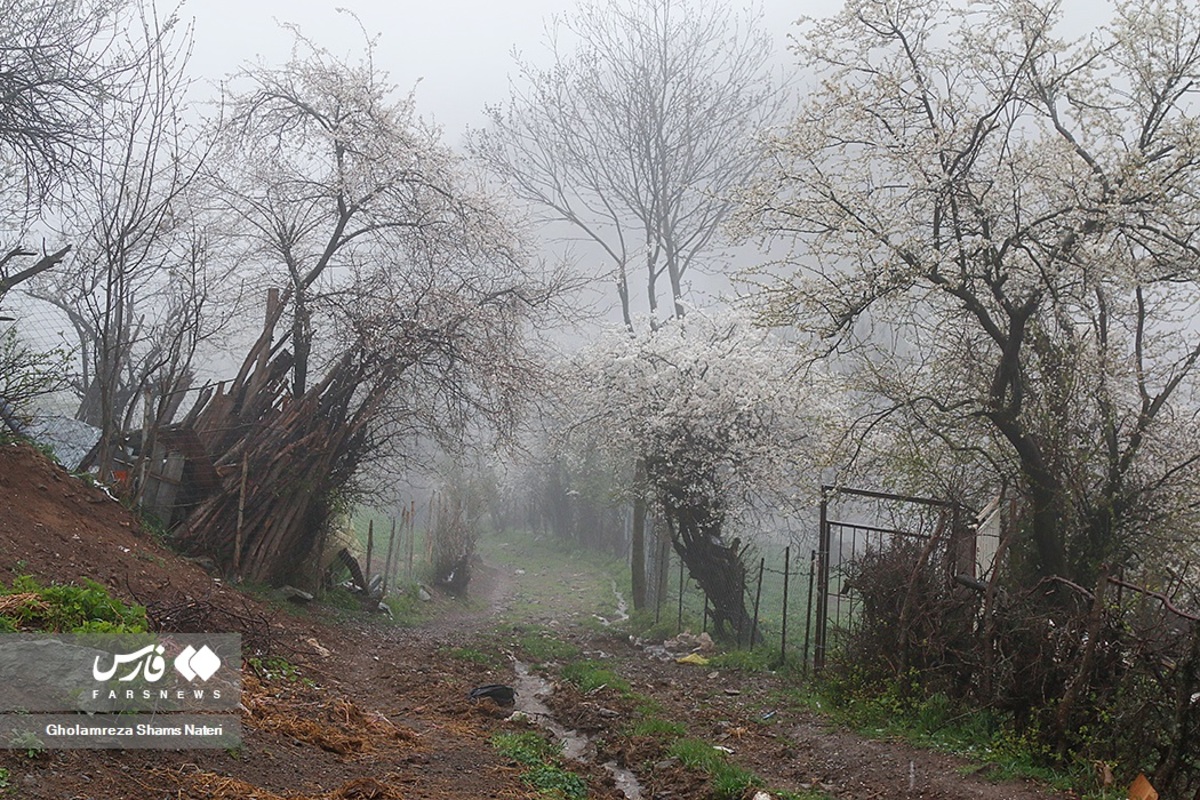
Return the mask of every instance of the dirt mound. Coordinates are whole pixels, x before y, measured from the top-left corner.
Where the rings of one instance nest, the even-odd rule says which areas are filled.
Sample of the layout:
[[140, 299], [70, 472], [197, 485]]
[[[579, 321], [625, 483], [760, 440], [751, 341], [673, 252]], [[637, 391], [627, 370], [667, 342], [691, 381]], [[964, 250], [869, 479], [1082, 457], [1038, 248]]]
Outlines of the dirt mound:
[[44, 583], [80, 583], [85, 579], [97, 580], [126, 601], [146, 602], [178, 594], [195, 598], [208, 596], [224, 588], [201, 568], [177, 556], [146, 531], [131, 512], [100, 489], [74, 477], [27, 444], [0, 444], [0, 569], [0, 578], [7, 582], [17, 575], [31, 574]]

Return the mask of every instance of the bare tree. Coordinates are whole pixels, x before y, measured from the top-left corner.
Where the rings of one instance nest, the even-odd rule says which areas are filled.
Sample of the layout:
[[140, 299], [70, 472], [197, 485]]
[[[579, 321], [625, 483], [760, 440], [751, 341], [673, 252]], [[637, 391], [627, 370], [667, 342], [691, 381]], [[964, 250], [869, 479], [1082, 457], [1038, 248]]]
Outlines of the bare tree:
[[[124, 59], [111, 59], [109, 50], [115, 38], [111, 21], [121, 4], [91, 0], [3, 0], [0, 7], [0, 129], [0, 225], [17, 236], [64, 180], [76, 177], [97, 133], [95, 107], [103, 98], [120, 96], [124, 72], [138, 59], [135, 53]], [[0, 300], [9, 289], [63, 262], [70, 247], [59, 248], [14, 271], [15, 259], [39, 256], [36, 250], [16, 245], [0, 257]]]
[[22, 191], [22, 209], [35, 210], [65, 178], [71, 177], [87, 158], [98, 131], [94, 109], [102, 100], [119, 96], [124, 75], [139, 54], [126, 52], [130, 59], [113, 59], [110, 51], [117, 38], [114, 18], [124, 3], [99, 0], [5, 0], [0, 5], [0, 101], [0, 161], [6, 168], [0, 176], [4, 192]]
[[490, 108], [491, 126], [471, 133], [468, 148], [522, 199], [542, 209], [550, 220], [564, 221], [601, 249], [610, 264], [605, 276], [614, 280], [625, 324], [634, 328], [631, 272], [643, 270], [647, 312], [653, 326], [659, 321], [659, 282], [665, 273], [670, 297], [667, 316], [683, 315], [684, 277], [695, 263], [713, 265], [720, 230], [731, 208], [731, 193], [746, 182], [759, 162], [754, 145], [756, 133], [776, 117], [784, 95], [769, 73], [770, 41], [753, 13], [736, 14], [723, 4], [708, 2], [681, 3], [668, 0], [607, 0], [583, 3], [574, 15], [553, 20], [547, 42], [552, 65], [546, 69], [518, 59], [519, 78], [506, 105]]
[[416, 115], [413, 94], [400, 96], [373, 63], [375, 41], [367, 38], [364, 58], [352, 63], [339, 58], [292, 29], [295, 42], [291, 60], [279, 67], [259, 65], [240, 74], [229, 100], [231, 116], [224, 130], [224, 150], [213, 176], [229, 215], [245, 231], [251, 254], [269, 270], [270, 279], [287, 287], [293, 390], [298, 397], [307, 389], [316, 334], [318, 306], [355, 284], [360, 265], [394, 261], [386, 252], [421, 252], [427, 241], [436, 240], [447, 230], [461, 228], [471, 214], [457, 188], [459, 178], [453, 156], [437, 142], [438, 133]]
[[[722, 4], [710, 2], [681, 3], [670, 0], [607, 0], [582, 3], [575, 15], [555, 19], [548, 32], [549, 69], [518, 59], [519, 77], [507, 104], [490, 109], [491, 127], [471, 133], [468, 144], [472, 154], [500, 177], [519, 198], [542, 210], [549, 222], [564, 222], [600, 249], [608, 263], [605, 277], [614, 281], [625, 326], [632, 332], [635, 327], [630, 273], [643, 271], [648, 325], [660, 325], [660, 281], [665, 274], [669, 293], [668, 318], [684, 315], [684, 279], [693, 264], [714, 266], [719, 255], [718, 237], [732, 206], [731, 194], [749, 179], [760, 162], [754, 144], [756, 134], [777, 116], [784, 94], [769, 73], [770, 43], [754, 13], [736, 14]], [[634, 504], [632, 559], [634, 604], [645, 606], [645, 499], [638, 492]], [[646, 485], [646, 464], [634, 453], [637, 485]]]
[[92, 148], [89, 166], [72, 197], [63, 235], [80, 242], [71, 267], [34, 287], [30, 294], [58, 307], [67, 316], [77, 337], [82, 367], [75, 387], [80, 397], [79, 418], [102, 428], [99, 468], [106, 474], [117, 439], [135, 423], [134, 414], [145, 394], [153, 395], [150, 417], [157, 423], [177, 406], [190, 378], [190, 359], [200, 341], [218, 327], [222, 317], [212, 313], [212, 250], [193, 194], [207, 149], [186, 126], [185, 100], [190, 81], [186, 69], [191, 46], [190, 33], [173, 18], [159, 19], [153, 6], [138, 5], [125, 50], [145, 54], [127, 74], [122, 96], [99, 102], [96, 116], [104, 120]]
[[[1075, 43], [1059, 39], [1057, 4], [987, 2], [963, 12], [951, 3], [852, 4], [831, 20], [811, 21], [797, 41], [804, 65], [823, 80], [792, 127], [775, 144], [776, 171], [749, 195], [745, 224], [791, 236], [801, 249], [789, 263], [795, 273], [766, 297], [776, 317], [820, 330], [855, 363], [867, 403], [859, 430], [865, 448], [905, 455], [891, 466], [913, 468], [969, 490], [971, 477], [993, 487], [1006, 479], [1020, 490], [1029, 511], [1017, 548], [1034, 578], [1065, 577], [1089, 587], [1113, 569], [1144, 567], [1193, 538], [1200, 459], [1196, 421], [1200, 341], [1190, 320], [1200, 299], [1200, 197], [1200, 131], [1195, 77], [1200, 66], [1200, 25], [1183, 4], [1148, 0], [1119, 4], [1112, 20], [1095, 35]], [[874, 325], [888, 325], [889, 338], [868, 335]]]
[[261, 264], [267, 279], [282, 284], [278, 303], [269, 309], [267, 325], [235, 379], [204, 395], [187, 417], [216, 463], [222, 484], [192, 512], [178, 534], [183, 547], [208, 553], [232, 573], [266, 581], [303, 580], [332, 511], [358, 496], [364, 469], [385, 455], [398, 455], [418, 434], [453, 441], [470, 428], [512, 426], [524, 393], [535, 384], [539, 366], [526, 341], [532, 318], [556, 293], [555, 279], [530, 260], [507, 210], [482, 191], [463, 164], [416, 115], [412, 95], [398, 95], [371, 60], [375, 43], [368, 40], [365, 59], [342, 60], [295, 31], [293, 57], [281, 67], [259, 65], [243, 74], [229, 101], [231, 115], [212, 176], [231, 230], [237, 233], [247, 258]]

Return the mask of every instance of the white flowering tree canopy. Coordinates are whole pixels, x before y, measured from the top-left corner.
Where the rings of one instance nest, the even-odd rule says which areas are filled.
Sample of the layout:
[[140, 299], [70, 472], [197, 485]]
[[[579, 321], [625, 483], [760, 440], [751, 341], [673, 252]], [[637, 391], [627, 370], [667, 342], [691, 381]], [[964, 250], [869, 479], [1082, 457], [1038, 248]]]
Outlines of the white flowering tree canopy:
[[768, 329], [756, 325], [748, 313], [734, 310], [710, 313], [696, 311], [635, 335], [623, 329], [608, 331], [570, 363], [568, 381], [575, 436], [621, 460], [644, 459], [647, 463], [652, 492], [679, 492], [679, 499], [706, 498], [728, 513], [742, 511], [753, 498], [792, 498], [806, 485], [817, 485], [822, 461], [829, 454], [838, 395], [829, 378], [806, 363], [797, 346]]

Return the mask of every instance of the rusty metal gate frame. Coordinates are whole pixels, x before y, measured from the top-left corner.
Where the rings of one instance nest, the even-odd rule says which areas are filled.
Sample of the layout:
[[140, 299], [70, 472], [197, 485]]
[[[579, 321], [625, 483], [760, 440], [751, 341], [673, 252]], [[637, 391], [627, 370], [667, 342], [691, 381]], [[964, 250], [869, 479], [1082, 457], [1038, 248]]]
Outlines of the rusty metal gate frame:
[[[829, 643], [830, 577], [832, 534], [835, 527], [879, 535], [881, 542], [884, 537], [899, 538], [915, 538], [928, 541], [932, 535], [900, 530], [829, 520], [828, 509], [830, 499], [838, 495], [911, 504], [945, 509], [951, 513], [951, 539], [957, 539], [961, 533], [961, 514], [965, 509], [957, 503], [937, 499], [823, 485], [821, 489], [819, 549], [817, 555], [817, 594], [813, 665], [814, 673], [820, 673], [824, 667]], [[974, 539], [970, 538], [968, 552], [960, 552], [960, 563], [966, 563], [969, 554], [970, 563], [974, 563]]]

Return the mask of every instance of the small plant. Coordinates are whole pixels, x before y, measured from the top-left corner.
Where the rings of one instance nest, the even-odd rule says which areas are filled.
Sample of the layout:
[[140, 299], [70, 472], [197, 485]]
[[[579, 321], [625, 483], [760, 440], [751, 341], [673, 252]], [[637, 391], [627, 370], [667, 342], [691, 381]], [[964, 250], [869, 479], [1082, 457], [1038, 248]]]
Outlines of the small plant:
[[162, 543], [168, 543], [170, 540], [170, 530], [157, 515], [144, 510], [138, 510], [137, 513], [141, 529], [143, 531]]
[[683, 724], [655, 717], [647, 717], [639, 720], [632, 727], [629, 733], [633, 736], [644, 736], [648, 737], [676, 739], [685, 736], [686, 728]]
[[526, 768], [520, 779], [529, 787], [541, 793], [547, 793], [551, 797], [560, 797], [569, 800], [587, 800], [587, 785], [582, 777], [563, 768], [560, 763], [561, 747], [552, 743], [534, 731], [514, 734], [498, 734], [492, 738], [491, 743], [499, 753]]
[[580, 653], [579, 648], [554, 637], [550, 632], [542, 630], [535, 630], [523, 634], [518, 643], [526, 656], [536, 662], [559, 661], [576, 658]]
[[6, 768], [0, 768], [0, 790], [5, 790], [11, 787], [11, 779], [9, 770]]
[[0, 588], [0, 601], [4, 610], [0, 614], [0, 630], [33, 630], [62, 633], [144, 633], [149, 629], [145, 608], [139, 605], [128, 605], [110, 595], [104, 586], [86, 578], [82, 585], [59, 585], [43, 586], [29, 575], [16, 577], [9, 588]]
[[567, 664], [562, 668], [562, 677], [586, 694], [606, 687], [611, 688], [624, 695], [631, 694], [631, 685], [610, 668], [598, 662], [589, 660]]
[[748, 771], [729, 762], [721, 751], [701, 740], [690, 738], [682, 738], [675, 741], [668, 750], [669, 755], [679, 760], [685, 768], [705, 773], [710, 778], [714, 795], [722, 800], [737, 800], [745, 794], [747, 788], [761, 785], [761, 780]]
[[45, 751], [45, 743], [31, 731], [25, 731], [13, 735], [9, 741], [10, 748], [16, 750], [23, 750], [26, 757], [30, 759], [37, 758], [41, 753]]
[[281, 656], [254, 656], [247, 659], [247, 663], [258, 677], [267, 680], [282, 679], [291, 683], [301, 679], [299, 668]]
[[411, 627], [416, 625], [424, 618], [424, 610], [423, 605], [418, 598], [419, 589], [415, 585], [404, 591], [390, 592], [383, 600], [390, 610], [393, 624], [405, 627]]
[[494, 656], [474, 648], [462, 647], [457, 647], [445, 651], [446, 655], [457, 660], [483, 667], [492, 667], [498, 665], [498, 659]]

